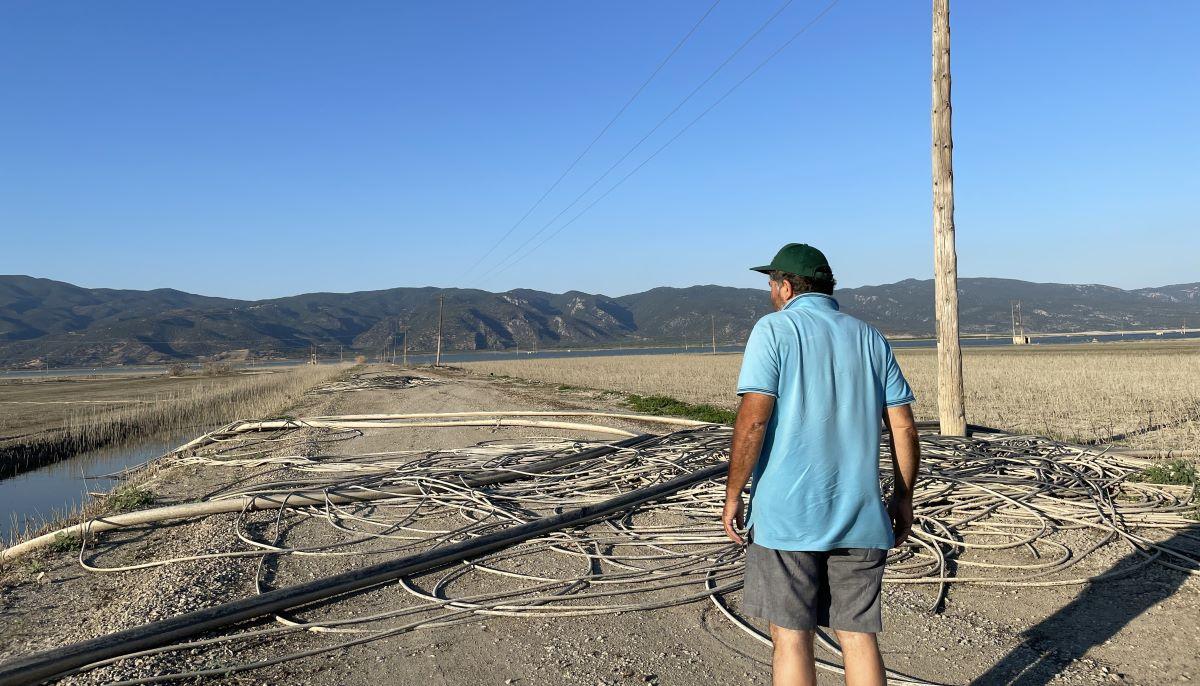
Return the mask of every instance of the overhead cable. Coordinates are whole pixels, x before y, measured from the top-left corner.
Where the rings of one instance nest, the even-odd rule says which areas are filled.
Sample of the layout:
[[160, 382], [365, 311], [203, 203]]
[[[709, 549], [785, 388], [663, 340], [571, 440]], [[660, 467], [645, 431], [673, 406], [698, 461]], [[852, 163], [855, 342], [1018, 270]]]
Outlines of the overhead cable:
[[586, 206], [572, 218], [551, 233], [514, 261], [495, 270], [492, 275], [498, 275], [522, 261], [567, 228], [636, 173], [673, 143], [720, 104], [729, 96], [817, 23], [837, 5], [840, 0], [833, 0], [825, 8], [780, 46], [757, 65], [673, 136]]
[[489, 270], [481, 279], [503, 271], [502, 265], [540, 236], [620, 165], [654, 134], [729, 64], [791, 5], [794, 0], [785, 0], [774, 12], [731, 53], [646, 133], [568, 204], [533, 234]]
[[524, 222], [559, 185], [624, 113], [690, 38], [722, 0], [715, 0], [684, 36], [676, 44], [668, 54], [578, 155], [563, 171], [554, 182], [506, 232], [479, 258], [462, 274], [464, 278], [468, 275], [480, 264]]

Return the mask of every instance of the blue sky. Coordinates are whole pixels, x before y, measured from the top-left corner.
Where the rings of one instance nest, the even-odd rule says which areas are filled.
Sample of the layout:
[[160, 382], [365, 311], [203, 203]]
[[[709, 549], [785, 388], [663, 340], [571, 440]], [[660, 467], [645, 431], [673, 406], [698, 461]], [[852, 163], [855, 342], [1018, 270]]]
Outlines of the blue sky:
[[[722, 1], [650, 84], [547, 199], [478, 268], [468, 269], [530, 208], [705, 12], [712, 2], [549, 2], [59, 2], [11, 0], [0, 5], [0, 223], [6, 239], [0, 272], [49, 277], [91, 287], [164, 288], [243, 298], [423, 285], [587, 291], [618, 295], [661, 285], [763, 285], [746, 267], [764, 262], [785, 242], [806, 241], [825, 249], [843, 286], [929, 277], [932, 265], [929, 163], [929, 3], [841, 0], [803, 35], [580, 218], [510, 268], [492, 268], [569, 205], [784, 3]], [[1200, 5], [1193, 2], [978, 3], [957, 1], [952, 15], [959, 274], [1139, 287], [1200, 280], [1200, 48], [1194, 40]], [[676, 134], [827, 6], [825, 1], [793, 0], [771, 24], [607, 178], [541, 235], [548, 236]]]

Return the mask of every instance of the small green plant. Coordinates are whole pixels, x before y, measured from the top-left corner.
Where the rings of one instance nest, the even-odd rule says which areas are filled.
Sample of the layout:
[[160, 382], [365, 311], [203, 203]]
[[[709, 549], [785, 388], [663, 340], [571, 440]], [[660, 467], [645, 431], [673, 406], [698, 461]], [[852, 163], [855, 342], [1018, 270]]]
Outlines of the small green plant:
[[49, 549], [58, 553], [67, 553], [80, 547], [80, 538], [76, 535], [63, 532], [60, 532], [55, 535], [53, 542], [49, 545]]
[[700, 421], [725, 424], [732, 424], [736, 416], [735, 412], [705, 404], [691, 404], [667, 396], [655, 395], [650, 396], [628, 395], [625, 402], [634, 410], [647, 414], [662, 416], [677, 416]]
[[114, 512], [126, 512], [143, 508], [154, 503], [155, 497], [150, 491], [134, 486], [128, 486], [116, 490], [109, 495], [106, 501], [108, 509]]
[[1182, 459], [1176, 459], [1165, 463], [1151, 466], [1132, 476], [1131, 480], [1148, 483], [1157, 484], [1188, 485], [1195, 486], [1197, 482], [1197, 473], [1196, 466], [1188, 460]]

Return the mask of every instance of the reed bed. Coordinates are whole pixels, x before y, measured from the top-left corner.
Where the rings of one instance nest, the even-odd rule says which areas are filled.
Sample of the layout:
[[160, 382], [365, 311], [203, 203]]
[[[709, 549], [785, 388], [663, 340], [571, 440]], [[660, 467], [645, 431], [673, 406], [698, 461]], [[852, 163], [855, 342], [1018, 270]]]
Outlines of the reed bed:
[[81, 452], [111, 445], [119, 445], [157, 436], [181, 433], [191, 429], [225, 423], [237, 419], [274, 417], [296, 402], [309, 389], [341, 374], [346, 368], [339, 366], [299, 366], [276, 373], [235, 378], [215, 378], [201, 382], [179, 393], [156, 397], [155, 402], [112, 405], [82, 405], [69, 414], [63, 426], [11, 440], [0, 446], [0, 479], [70, 457]]
[[[1077, 443], [1120, 443], [1133, 448], [1160, 451], [1194, 451], [1200, 447], [1200, 344], [1160, 344], [1033, 346], [1026, 348], [967, 348], [964, 352], [964, 378], [969, 421], [1016, 432], [1036, 434]], [[522, 378], [542, 382], [648, 395], [665, 395], [687, 401], [732, 409], [737, 404], [734, 390], [742, 356], [738, 354], [680, 354], [511, 360], [463, 363], [472, 372]], [[897, 349], [897, 356], [918, 399], [914, 409], [919, 419], [936, 419], [936, 355], [932, 349]]]

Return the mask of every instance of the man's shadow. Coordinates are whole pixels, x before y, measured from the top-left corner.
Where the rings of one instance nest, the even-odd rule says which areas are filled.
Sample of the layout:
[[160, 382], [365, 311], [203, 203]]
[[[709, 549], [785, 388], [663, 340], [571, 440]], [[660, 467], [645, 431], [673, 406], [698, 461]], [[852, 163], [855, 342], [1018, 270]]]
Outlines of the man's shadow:
[[[1174, 593], [1189, 578], [1186, 573], [1153, 562], [1132, 570], [1129, 574], [1118, 579], [1100, 581], [1090, 584], [1070, 603], [1022, 634], [1024, 641], [985, 673], [971, 682], [971, 686], [1045, 686], [1075, 659], [1082, 658], [1087, 650], [1110, 639], [1135, 618]], [[1200, 523], [1180, 531], [1162, 544], [1188, 554], [1194, 558], [1200, 558]], [[1132, 551], [1109, 570], [1116, 572], [1133, 568], [1146, 560], [1145, 556]], [[1187, 568], [1187, 561], [1165, 555], [1161, 559]]]

